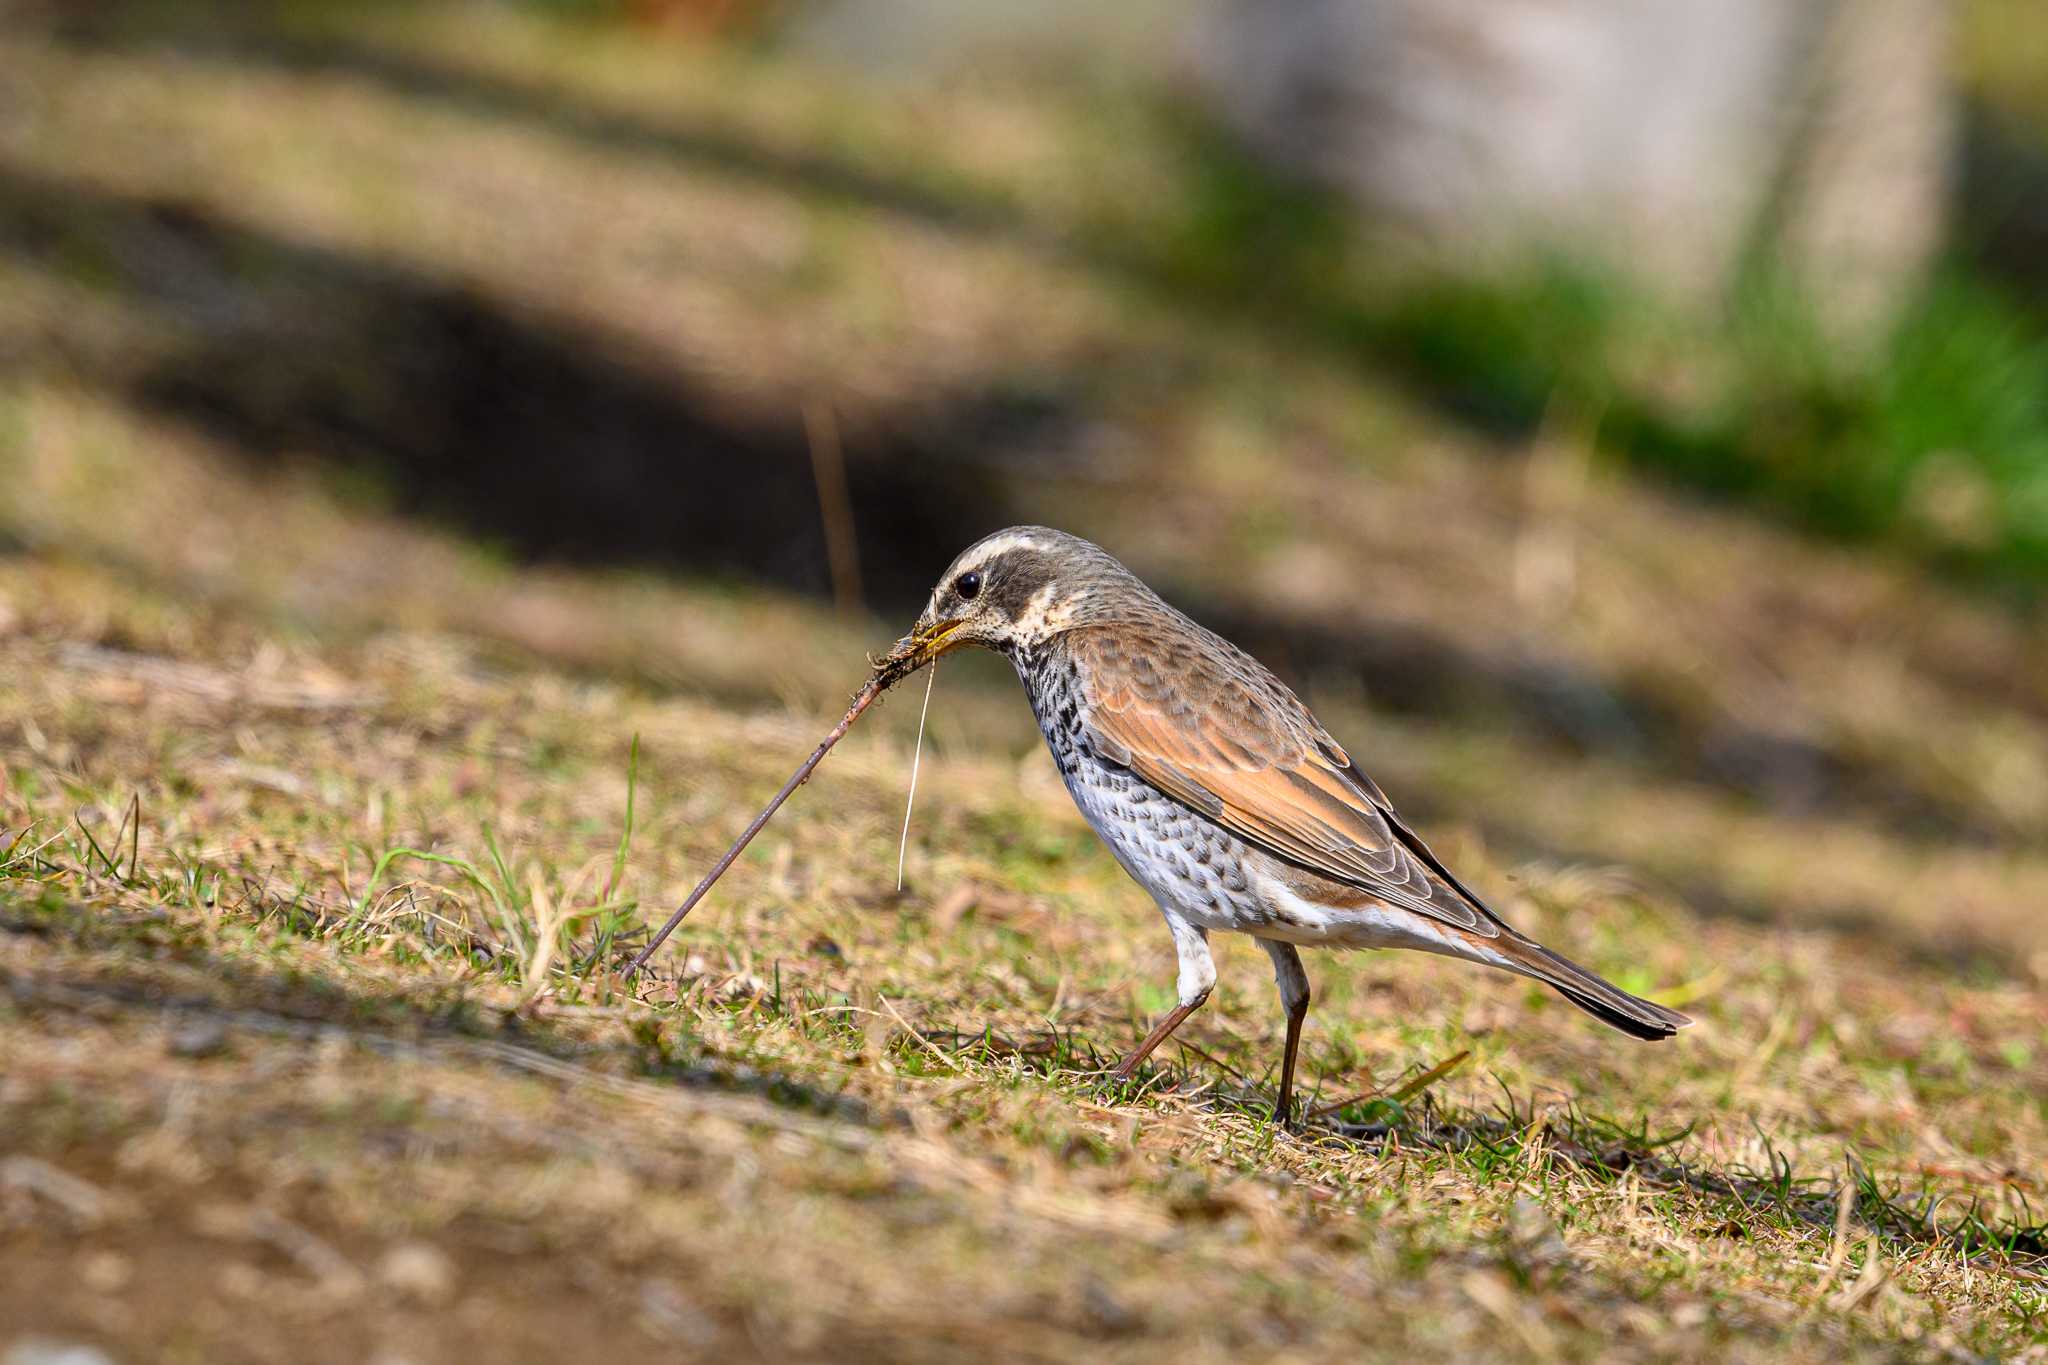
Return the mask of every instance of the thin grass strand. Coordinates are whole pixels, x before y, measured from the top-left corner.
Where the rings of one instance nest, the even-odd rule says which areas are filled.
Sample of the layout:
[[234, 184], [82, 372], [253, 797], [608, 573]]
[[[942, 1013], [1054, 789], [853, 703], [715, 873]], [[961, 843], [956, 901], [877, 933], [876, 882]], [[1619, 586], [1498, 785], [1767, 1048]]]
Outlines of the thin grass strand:
[[928, 668], [927, 691], [921, 708], [918, 733], [914, 752], [905, 812], [899, 843], [899, 858], [896, 888], [900, 893], [904, 886], [907, 855], [907, 842], [921, 761], [922, 746], [937, 669], [937, 662], [935, 658]]

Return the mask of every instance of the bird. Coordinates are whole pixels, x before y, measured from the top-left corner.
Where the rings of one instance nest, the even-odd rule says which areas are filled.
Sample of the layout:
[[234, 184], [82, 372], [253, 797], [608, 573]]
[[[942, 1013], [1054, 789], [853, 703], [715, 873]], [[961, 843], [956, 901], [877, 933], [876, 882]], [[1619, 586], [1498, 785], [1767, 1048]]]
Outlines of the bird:
[[1639, 1040], [1664, 1040], [1694, 1022], [1688, 1016], [1630, 993], [1513, 929], [1435, 854], [1294, 692], [1251, 655], [1171, 606], [1112, 555], [1086, 539], [1046, 527], [1020, 525], [985, 536], [954, 558], [911, 630], [877, 666], [898, 676], [966, 646], [993, 651], [1012, 662], [1068, 794], [1119, 864], [1155, 900], [1177, 955], [1176, 1003], [1110, 1074], [1124, 1081], [1209, 997], [1217, 980], [1209, 934], [1234, 931], [1254, 938], [1269, 958], [1287, 1023], [1274, 1119], [1292, 1129], [1296, 1060], [1312, 993], [1299, 948], [1408, 949], [1449, 956], [1537, 980], [1604, 1023]]

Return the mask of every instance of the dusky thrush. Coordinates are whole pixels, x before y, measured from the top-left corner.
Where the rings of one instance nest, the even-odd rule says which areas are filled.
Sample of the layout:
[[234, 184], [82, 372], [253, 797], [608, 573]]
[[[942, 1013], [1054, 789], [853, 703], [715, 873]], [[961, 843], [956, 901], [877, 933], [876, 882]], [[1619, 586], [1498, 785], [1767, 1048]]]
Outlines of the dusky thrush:
[[890, 656], [897, 669], [913, 667], [959, 647], [978, 646], [1005, 655], [1015, 667], [1064, 783], [1086, 820], [1161, 910], [1178, 955], [1178, 1003], [1115, 1069], [1124, 1079], [1209, 996], [1216, 978], [1207, 934], [1228, 930], [1253, 936], [1271, 959], [1288, 1026], [1275, 1117], [1289, 1123], [1296, 1057], [1311, 990], [1297, 947], [1406, 948], [1464, 959], [1541, 981], [1599, 1020], [1638, 1039], [1664, 1039], [1692, 1022], [1685, 1015], [1628, 993], [1511, 928], [1447, 868], [1293, 692], [1250, 655], [1171, 607], [1112, 556], [1087, 540], [1043, 527], [1018, 527], [988, 536], [964, 551], [945, 572], [914, 629]]

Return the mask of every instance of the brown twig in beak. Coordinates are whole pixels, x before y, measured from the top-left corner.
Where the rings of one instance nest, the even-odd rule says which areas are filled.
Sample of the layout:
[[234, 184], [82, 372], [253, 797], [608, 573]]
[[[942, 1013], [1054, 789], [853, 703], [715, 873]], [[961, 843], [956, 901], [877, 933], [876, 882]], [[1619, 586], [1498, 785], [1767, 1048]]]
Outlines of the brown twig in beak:
[[626, 978], [631, 981], [667, 938], [724, 873], [794, 791], [806, 782], [829, 751], [882, 692], [930, 661], [907, 637], [873, 666], [873, 673], [843, 717], [729, 848], [626, 969]]

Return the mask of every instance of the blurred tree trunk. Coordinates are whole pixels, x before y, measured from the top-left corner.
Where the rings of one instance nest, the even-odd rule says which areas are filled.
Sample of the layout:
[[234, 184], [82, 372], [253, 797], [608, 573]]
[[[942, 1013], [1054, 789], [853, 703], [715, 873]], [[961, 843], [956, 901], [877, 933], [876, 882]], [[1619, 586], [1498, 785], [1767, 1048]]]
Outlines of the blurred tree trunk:
[[1779, 222], [1786, 263], [1807, 286], [1832, 332], [1848, 341], [1881, 335], [1941, 244], [1960, 145], [1958, 111], [1948, 80], [1952, 14], [1949, 0], [1835, 0], [1815, 67], [1815, 111], [1792, 149], [1788, 201]]
[[1952, 138], [1945, 75], [1949, 0], [1224, 0], [1201, 46], [1205, 81], [1224, 120], [1273, 163], [1341, 188], [1378, 221], [1410, 229], [1423, 242], [1478, 263], [1558, 251], [1620, 266], [1680, 301], [1720, 298], [1752, 244], [1775, 250], [1820, 297], [1822, 317], [1849, 335], [1878, 333], [1916, 283], [1939, 236]]

